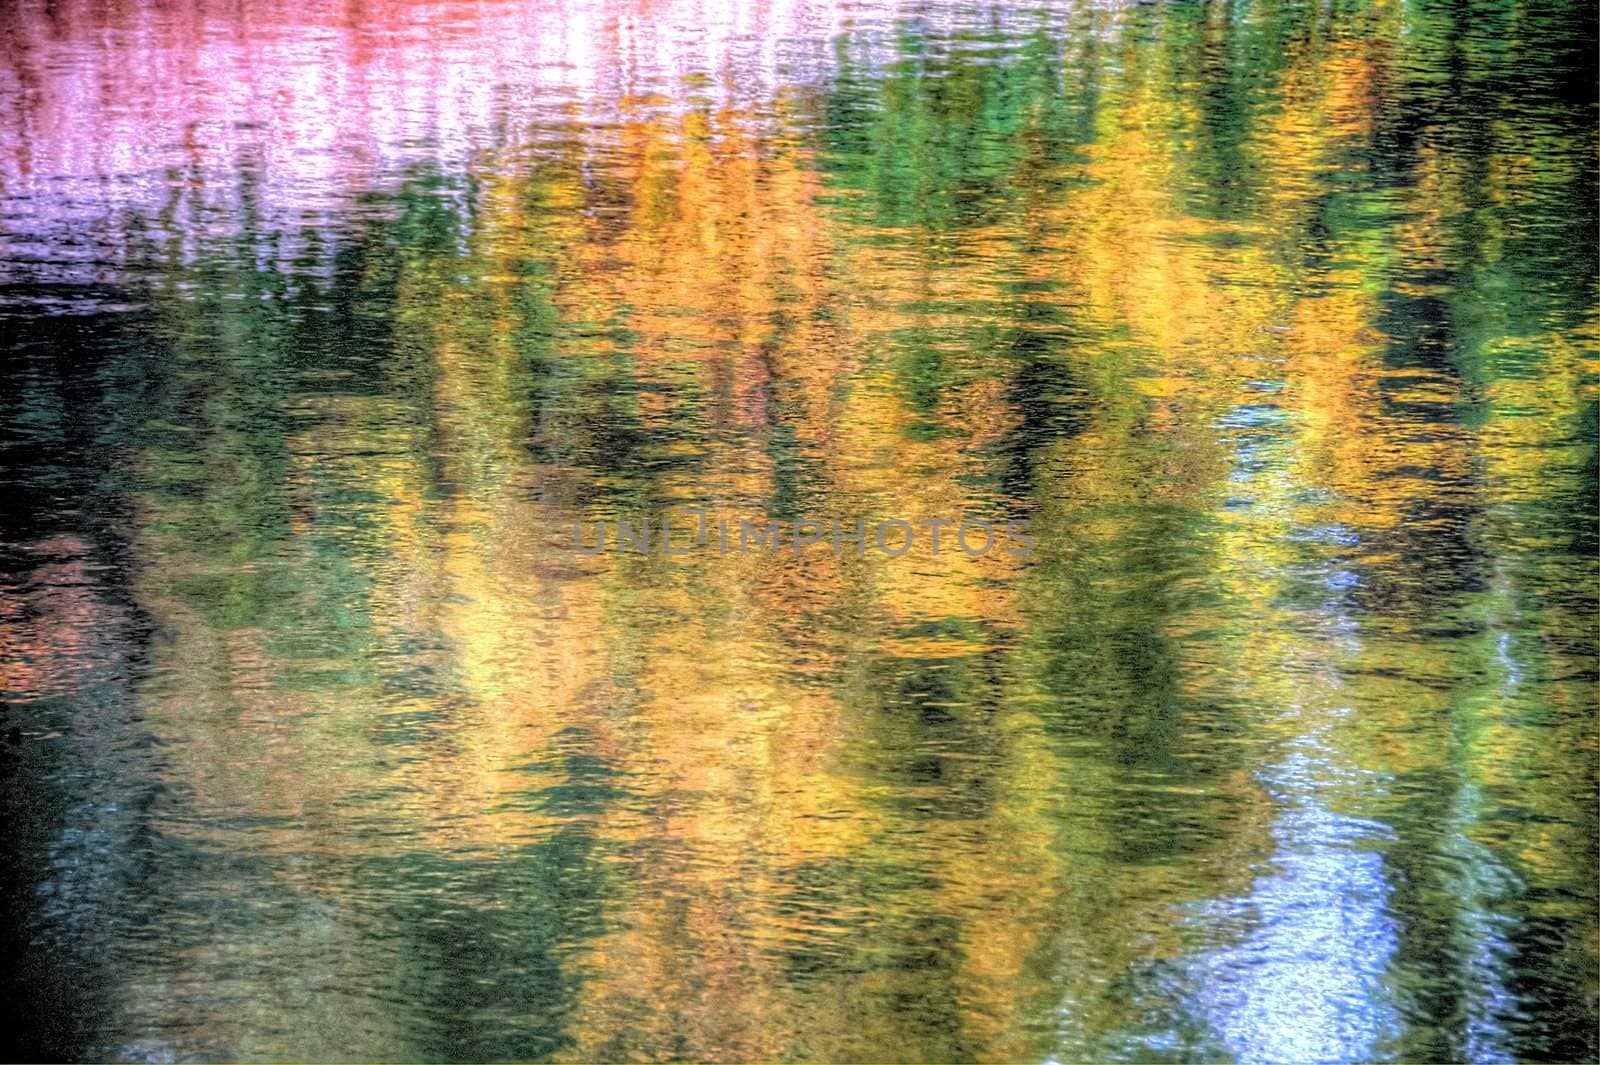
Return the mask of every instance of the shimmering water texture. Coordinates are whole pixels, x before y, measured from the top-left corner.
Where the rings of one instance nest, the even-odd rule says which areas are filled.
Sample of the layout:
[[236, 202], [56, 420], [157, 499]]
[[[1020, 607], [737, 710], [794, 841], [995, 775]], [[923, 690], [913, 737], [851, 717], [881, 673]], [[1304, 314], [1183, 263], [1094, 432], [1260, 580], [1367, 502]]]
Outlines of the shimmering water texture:
[[[1597, 33], [1593, 0], [1459, 0], [961, 3], [878, 0], [10, 0], [0, 8], [0, 792], [7, 1054], [31, 1058], [701, 1061], [1593, 1061], [1600, 1054], [1597, 770]], [[907, 522], [914, 550], [573, 551], [573, 530], [700, 512], [716, 522]], [[926, 520], [1030, 528], [1030, 551], [929, 549]]]

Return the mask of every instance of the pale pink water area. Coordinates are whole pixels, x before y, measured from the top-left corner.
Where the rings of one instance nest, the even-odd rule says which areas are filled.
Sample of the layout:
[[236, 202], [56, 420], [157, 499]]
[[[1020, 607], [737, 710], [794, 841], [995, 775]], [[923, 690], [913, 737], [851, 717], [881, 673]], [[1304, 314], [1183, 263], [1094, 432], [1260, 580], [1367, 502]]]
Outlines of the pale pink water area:
[[608, 131], [642, 109], [734, 105], [759, 114], [761, 101], [815, 78], [828, 62], [828, 44], [850, 15], [838, 5], [792, 0], [537, 0], [514, 2], [371, 0], [240, 0], [235, 3], [61, 0], [23, 0], [0, 11], [0, 281], [84, 283], [117, 263], [118, 212], [161, 218], [181, 242], [194, 245], [229, 233], [242, 209], [268, 228], [312, 225], [421, 158], [457, 172], [475, 156], [555, 138], [604, 149]]

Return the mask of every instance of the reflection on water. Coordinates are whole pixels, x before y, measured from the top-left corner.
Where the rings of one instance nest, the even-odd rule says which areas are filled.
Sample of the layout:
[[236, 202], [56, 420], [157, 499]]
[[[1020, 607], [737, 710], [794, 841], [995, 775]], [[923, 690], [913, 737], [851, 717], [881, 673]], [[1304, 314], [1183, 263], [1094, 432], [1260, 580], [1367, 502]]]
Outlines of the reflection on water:
[[[701, 1060], [1593, 1060], [1596, 1046], [1596, 255], [1595, 12], [1583, 3], [1123, 4], [255, 1], [243, 5], [22, 0], [0, 14], [0, 284], [5, 390], [0, 396], [0, 620], [7, 995], [23, 1009], [11, 1050], [35, 1057]], [[717, 517], [1031, 520], [1037, 552], [575, 554], [571, 526], [700, 508]]]

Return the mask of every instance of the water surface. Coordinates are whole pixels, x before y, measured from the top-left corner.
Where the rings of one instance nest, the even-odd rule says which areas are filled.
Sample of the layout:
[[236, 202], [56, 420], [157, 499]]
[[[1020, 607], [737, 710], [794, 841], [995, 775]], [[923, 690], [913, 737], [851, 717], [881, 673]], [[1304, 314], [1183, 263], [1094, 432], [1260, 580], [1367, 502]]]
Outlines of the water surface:
[[[1124, 3], [256, 0], [235, 4], [18, 0], [0, 13], [0, 808], [11, 1054], [44, 1059], [1575, 1061], [1600, 1056], [1596, 774], [1596, 22], [1590, 2]], [[575, 553], [571, 530], [697, 508], [716, 518], [1031, 522], [1033, 553], [908, 552]]]

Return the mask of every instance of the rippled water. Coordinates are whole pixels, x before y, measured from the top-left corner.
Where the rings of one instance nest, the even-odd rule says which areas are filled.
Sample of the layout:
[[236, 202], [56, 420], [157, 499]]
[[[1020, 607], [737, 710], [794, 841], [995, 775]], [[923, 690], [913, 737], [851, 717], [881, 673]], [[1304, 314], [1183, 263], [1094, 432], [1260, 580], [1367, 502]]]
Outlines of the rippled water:
[[[1599, 1052], [1596, 769], [1596, 22], [1591, 2], [1074, 3], [274, 0], [20, 0], [0, 12], [0, 756], [10, 1053], [41, 1058], [908, 1060], [1593, 1060]], [[578, 553], [572, 532], [698, 509], [715, 522], [902, 520], [919, 529], [912, 549]], [[918, 522], [963, 518], [1030, 527], [1034, 551], [933, 552]]]

